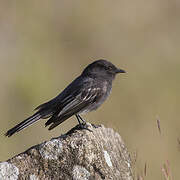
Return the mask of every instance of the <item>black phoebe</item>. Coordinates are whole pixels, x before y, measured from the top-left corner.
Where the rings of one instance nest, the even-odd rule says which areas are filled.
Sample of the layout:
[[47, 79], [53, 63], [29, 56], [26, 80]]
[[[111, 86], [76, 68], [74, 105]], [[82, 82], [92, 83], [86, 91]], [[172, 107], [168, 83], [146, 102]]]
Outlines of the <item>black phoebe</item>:
[[[50, 125], [49, 130], [54, 128], [72, 116], [75, 115], [80, 125], [85, 124], [85, 121], [81, 118], [80, 114], [95, 110], [106, 100], [110, 93], [112, 88], [112, 83], [117, 73], [125, 73], [125, 71], [116, 67], [110, 62], [106, 60], [97, 60], [90, 64], [83, 70], [82, 74], [78, 77], [68, 86], [57, 96], [51, 100], [41, 105], [36, 108], [37, 112], [11, 129], [7, 131], [5, 135], [9, 137], [15, 133], [25, 128], [34, 123], [40, 119], [44, 119], [49, 118], [45, 125], [46, 126]], [[84, 122], [82, 123], [80, 121], [80, 120]]]

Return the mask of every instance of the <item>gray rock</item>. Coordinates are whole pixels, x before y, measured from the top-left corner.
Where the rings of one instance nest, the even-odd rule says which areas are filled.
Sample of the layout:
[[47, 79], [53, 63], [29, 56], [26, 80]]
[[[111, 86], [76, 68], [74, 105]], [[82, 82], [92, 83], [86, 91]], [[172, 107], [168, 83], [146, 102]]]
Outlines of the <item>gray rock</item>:
[[52, 180], [71, 180], [69, 179], [78, 180], [99, 180], [104, 179], [111, 180], [109, 179], [126, 180], [133, 180], [131, 159], [126, 147], [119, 134], [112, 129], [101, 126], [96, 128], [88, 123], [89, 128], [93, 132], [83, 129], [79, 129], [79, 125], [75, 127], [66, 134], [30, 148], [26, 151], [10, 159], [6, 162], [0, 163], [0, 179], [7, 180], [37, 179]]

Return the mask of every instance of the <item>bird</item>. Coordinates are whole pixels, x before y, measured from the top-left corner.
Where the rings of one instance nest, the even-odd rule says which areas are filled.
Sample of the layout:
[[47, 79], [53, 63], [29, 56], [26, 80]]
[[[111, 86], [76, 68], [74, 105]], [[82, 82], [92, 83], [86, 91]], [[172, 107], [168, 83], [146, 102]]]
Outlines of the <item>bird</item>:
[[45, 127], [49, 126], [48, 130], [51, 130], [66, 120], [75, 115], [80, 125], [85, 125], [86, 121], [79, 115], [95, 110], [106, 100], [110, 93], [112, 88], [112, 83], [116, 75], [120, 73], [126, 73], [126, 71], [117, 67], [109, 61], [104, 59], [99, 59], [89, 64], [76, 79], [69, 84], [61, 93], [54, 98], [49, 101], [42, 104], [35, 108], [36, 112], [34, 114], [18, 124], [14, 127], [9, 130], [5, 133], [5, 136], [9, 137], [18, 132], [31, 125], [37, 121], [41, 119], [48, 119], [45, 124]]

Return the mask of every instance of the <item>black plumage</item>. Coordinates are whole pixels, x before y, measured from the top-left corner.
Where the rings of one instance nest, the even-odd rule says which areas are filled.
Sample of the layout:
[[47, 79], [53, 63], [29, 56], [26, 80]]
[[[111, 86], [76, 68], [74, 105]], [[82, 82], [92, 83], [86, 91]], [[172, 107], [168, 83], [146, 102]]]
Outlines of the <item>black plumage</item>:
[[75, 114], [80, 124], [80, 118], [81, 120], [80, 114], [95, 110], [104, 102], [109, 95], [111, 91], [112, 86], [112, 82], [115, 77], [116, 73], [125, 73], [125, 71], [117, 68], [113, 64], [106, 60], [97, 60], [87, 66], [79, 77], [78, 77], [69, 85], [57, 96], [51, 100], [39, 106], [34, 110], [38, 111], [33, 115], [20, 123], [11, 129], [7, 131], [5, 135], [9, 137], [15, 133], [23, 129], [41, 119], [45, 119], [50, 118], [45, 124], [45, 126], [49, 126], [49, 130], [54, 128]]

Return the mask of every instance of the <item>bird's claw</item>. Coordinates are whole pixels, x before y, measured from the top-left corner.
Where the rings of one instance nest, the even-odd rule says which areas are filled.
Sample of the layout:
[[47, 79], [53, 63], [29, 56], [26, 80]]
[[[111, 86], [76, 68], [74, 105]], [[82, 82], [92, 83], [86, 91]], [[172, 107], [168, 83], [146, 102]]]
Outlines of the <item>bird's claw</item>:
[[93, 126], [91, 127], [98, 128], [102, 126], [100, 125], [90, 124]]
[[84, 129], [89, 131], [92, 132], [93, 132], [90, 128], [89, 130], [87, 123], [80, 123], [80, 125], [79, 123], [80, 129]]

